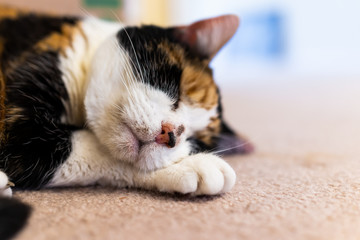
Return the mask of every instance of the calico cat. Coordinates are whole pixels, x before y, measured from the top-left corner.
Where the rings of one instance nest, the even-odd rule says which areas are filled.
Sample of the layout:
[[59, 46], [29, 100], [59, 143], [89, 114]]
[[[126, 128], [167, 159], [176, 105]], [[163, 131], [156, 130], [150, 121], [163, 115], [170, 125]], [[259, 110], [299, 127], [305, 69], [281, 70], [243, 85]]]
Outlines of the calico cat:
[[196, 195], [210, 195], [228, 192], [234, 185], [236, 177], [232, 168], [223, 160], [212, 152], [221, 150], [225, 153], [247, 153], [252, 151], [252, 146], [243, 138], [235, 134], [223, 120], [219, 89], [215, 84], [209, 63], [222, 46], [231, 38], [238, 28], [239, 18], [233, 15], [226, 15], [197, 22], [187, 26], [164, 28], [153, 26], [130, 27], [118, 22], [108, 22], [92, 17], [55, 16], [30, 13], [7, 8], [0, 9], [0, 168], [7, 176], [6, 180], [0, 181], [0, 193], [11, 195], [9, 180], [21, 189], [38, 189], [44, 187], [71, 186], [82, 186], [94, 184], [152, 189], [164, 192], [175, 192]]

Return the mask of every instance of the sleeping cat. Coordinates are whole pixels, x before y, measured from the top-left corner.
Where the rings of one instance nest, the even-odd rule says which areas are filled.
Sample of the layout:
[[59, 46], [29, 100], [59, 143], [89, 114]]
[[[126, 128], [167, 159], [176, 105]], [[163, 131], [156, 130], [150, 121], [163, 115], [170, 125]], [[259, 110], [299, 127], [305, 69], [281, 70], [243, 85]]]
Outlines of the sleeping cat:
[[218, 156], [210, 152], [222, 151], [226, 153], [248, 153], [253, 147], [244, 139], [235, 134], [223, 120], [220, 93], [214, 81], [209, 64], [211, 60], [220, 49], [235, 33], [239, 23], [238, 17], [231, 14], [197, 22], [187, 26], [164, 28], [152, 26], [129, 27], [117, 22], [108, 22], [92, 17], [68, 17], [36, 14], [0, 7], [0, 168], [7, 176], [1, 173], [0, 194], [11, 195], [10, 180], [17, 188], [37, 189], [42, 187], [81, 186], [96, 184], [120, 187], [134, 187], [196, 195], [210, 195], [228, 192], [234, 185], [236, 177], [232, 168]]

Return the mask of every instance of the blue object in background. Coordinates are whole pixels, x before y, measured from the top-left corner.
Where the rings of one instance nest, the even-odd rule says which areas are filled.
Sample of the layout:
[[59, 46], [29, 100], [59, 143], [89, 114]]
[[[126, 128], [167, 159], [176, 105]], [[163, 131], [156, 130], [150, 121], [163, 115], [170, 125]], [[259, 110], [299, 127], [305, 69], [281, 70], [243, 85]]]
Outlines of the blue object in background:
[[269, 10], [267, 11], [260, 11], [243, 15], [241, 19], [241, 25], [238, 31], [232, 41], [230, 52], [231, 52], [231, 57], [237, 58], [242, 56], [247, 57], [265, 59], [274, 60], [274, 58], [282, 58], [285, 54], [284, 22], [284, 18], [280, 10]]

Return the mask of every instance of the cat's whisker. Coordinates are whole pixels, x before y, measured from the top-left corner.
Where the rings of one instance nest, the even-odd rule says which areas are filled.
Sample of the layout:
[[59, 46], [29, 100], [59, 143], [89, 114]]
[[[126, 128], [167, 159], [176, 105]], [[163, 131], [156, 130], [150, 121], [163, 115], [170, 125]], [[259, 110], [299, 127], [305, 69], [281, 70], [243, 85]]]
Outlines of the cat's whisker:
[[129, 62], [127, 61], [125, 61], [124, 64], [124, 68], [126, 71], [128, 77], [129, 83], [130, 84], [133, 86], [135, 86], [136, 82], [136, 77]]
[[[129, 95], [130, 98], [134, 97], [132, 95], [132, 91], [131, 93], [130, 88], [128, 82], [125, 80], [127, 79], [121, 78], [120, 79]], [[124, 71], [125, 69], [125, 74], [127, 74], [127, 78], [129, 78], [129, 75], [127, 70], [125, 68]]]
[[123, 107], [122, 109], [120, 105], [119, 105], [115, 102], [111, 104], [113, 107], [121, 112], [125, 111], [123, 109]]
[[[133, 74], [131, 70], [129, 69], [127, 61], [121, 61], [121, 63], [120, 63], [123, 67], [123, 69], [126, 75], [127, 75], [127, 79], [120, 78], [121, 82], [123, 83], [125, 88], [127, 91], [129, 95], [129, 98], [133, 98], [134, 97], [131, 90], [129, 89], [131, 89], [129, 85], [129, 84], [133, 84], [132, 78], [133, 80]], [[121, 50], [119, 45], [113, 42], [114, 45], [119, 51], [120, 56], [124, 52]], [[117, 67], [115, 70], [117, 70], [119, 71]], [[126, 59], [124, 58], [119, 58], [122, 59]], [[117, 74], [120, 75], [121, 77], [121, 74]], [[131, 81], [126, 81], [129, 80]]]
[[251, 144], [251, 142], [249, 141], [247, 141], [243, 143], [235, 146], [223, 149], [216, 151], [214, 151], [210, 150], [210, 153], [214, 154], [218, 154], [224, 152], [235, 149]]
[[[124, 69], [128, 72], [126, 72], [129, 78], [128, 78], [130, 81], [130, 83], [135, 84], [136, 80], [136, 77], [132, 68], [129, 62], [128, 61], [124, 61], [123, 63], [124, 65]], [[135, 65], [130, 57], [125, 54], [126, 50], [121, 46], [117, 43], [115, 43], [116, 47], [119, 49], [121, 53], [120, 54], [122, 57], [122, 59], [128, 59], [135, 67]]]
[[138, 91], [134, 90], [137, 88], [135, 88], [136, 82], [136, 78], [130, 66], [129, 67], [128, 63], [125, 69], [127, 73], [129, 81], [130, 80], [129, 84], [133, 85], [132, 86], [131, 90], [130, 88], [132, 100], [137, 103], [138, 106], [141, 102], [138, 95]]
[[[143, 84], [144, 82], [144, 80], [142, 74], [141, 75], [133, 60], [128, 56], [124, 56], [124, 59], [129, 59], [130, 62], [125, 62], [127, 68], [129, 72], [130, 74], [131, 72], [132, 77], [130, 79], [134, 85], [137, 81], [137, 77], [136, 77], [135, 73], [136, 72], [141, 78], [140, 80]], [[127, 51], [123, 48], [119, 46], [123, 51], [124, 52], [126, 52]], [[134, 68], [130, 65], [130, 63], [134, 66], [135, 66]], [[135, 71], [134, 73], [134, 69], [135, 70]]]
[[[133, 52], [134, 53], [138, 68], [140, 68], [137, 71], [140, 75], [142, 82], [144, 82], [144, 78], [141, 66], [140, 65], [138, 58], [137, 53], [134, 46], [130, 36], [127, 31], [125, 27], [122, 27], [123, 30], [127, 36], [130, 42]], [[123, 22], [121, 20], [116, 13], [112, 10], [111, 11], [111, 12], [119, 22]]]
[[[125, 61], [121, 63], [124, 67], [125, 72], [127, 75], [129, 81], [130, 79], [130, 83], [129, 83], [130, 85], [132, 81], [133, 83], [135, 78], [133, 71], [129, 68], [129, 63], [128, 63]], [[126, 52], [118, 43], [115, 39], [112, 43], [116, 49], [118, 49], [119, 54], [122, 55]], [[89, 17], [95, 17], [91, 14], [85, 9], [81, 7], [79, 7], [81, 12], [85, 15]], [[123, 81], [123, 79], [121, 79], [130, 97], [132, 97], [131, 91], [129, 89], [128, 83], [127, 81]], [[112, 11], [111, 11], [118, 20], [120, 22], [121, 22], [118, 16]], [[124, 57], [119, 59], [129, 59]]]
[[94, 17], [91, 13], [84, 8], [80, 6], [79, 5], [79, 9], [85, 16]]
[[[121, 63], [125, 72], [126, 76], [127, 74], [127, 78], [126, 80], [122, 79], [121, 80], [124, 85], [129, 89], [129, 84], [134, 86], [135, 82], [135, 76], [131, 68], [131, 67], [128, 62], [128, 61], [123, 60], [125, 61], [121, 61]], [[113, 43], [115, 46], [119, 51], [119, 53], [122, 57], [125, 51], [115, 42]], [[130, 97], [133, 97], [133, 94], [128, 90]], [[120, 59], [129, 59], [125, 56]], [[130, 81], [125, 81], [128, 80]]]
[[[131, 82], [134, 82], [134, 78], [135, 78], [133, 71], [129, 68], [129, 63], [126, 61], [122, 61], [122, 66], [124, 66], [125, 73], [126, 73], [128, 78], [126, 79], [130, 80], [129, 84], [131, 84]], [[120, 56], [124, 55], [125, 50], [120, 46], [116, 40], [115, 39], [112, 43], [116, 50], [117, 48]], [[122, 79], [121, 79], [126, 89], [129, 94], [129, 97], [133, 98], [133, 95], [129, 89], [130, 89], [127, 81], [125, 81]], [[91, 17], [95, 17], [85, 9], [81, 7], [79, 7], [81, 12], [86, 16]], [[129, 59], [125, 56], [121, 58], [118, 59]], [[115, 13], [115, 17], [121, 22], [117, 15]], [[102, 31], [105, 35], [105, 32], [100, 29], [100, 31]], [[112, 13], [114, 14], [113, 10]]]

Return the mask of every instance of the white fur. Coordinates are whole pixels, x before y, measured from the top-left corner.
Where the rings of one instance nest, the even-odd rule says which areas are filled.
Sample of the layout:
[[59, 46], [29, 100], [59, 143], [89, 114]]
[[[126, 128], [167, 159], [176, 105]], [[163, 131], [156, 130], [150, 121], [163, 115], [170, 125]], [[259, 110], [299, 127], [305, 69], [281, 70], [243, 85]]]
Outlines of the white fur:
[[185, 194], [190, 193], [194, 195], [211, 195], [223, 193], [229, 191], [234, 186], [236, 178], [234, 170], [224, 161], [218, 157], [210, 154], [196, 154], [182, 159], [178, 162], [167, 167], [153, 172], [147, 175], [137, 175], [135, 183], [140, 185], [140, 187], [155, 188], [160, 191], [167, 192], [177, 192]]
[[[219, 158], [210, 154], [200, 154], [189, 156], [190, 147], [186, 139], [197, 131], [203, 129], [209, 124], [210, 118], [216, 115], [216, 107], [209, 110], [194, 107], [181, 103], [175, 112], [171, 108], [173, 101], [165, 93], [141, 82], [132, 71], [130, 58], [127, 53], [118, 43], [116, 36], [117, 31], [121, 29], [121, 25], [107, 23], [99, 20], [87, 19], [82, 23], [86, 39], [79, 35], [75, 39], [74, 46], [66, 50], [66, 56], [61, 58], [60, 67], [64, 72], [63, 78], [71, 99], [66, 106], [67, 114], [63, 118], [64, 122], [82, 126], [86, 122], [90, 130], [75, 131], [72, 138], [72, 151], [69, 157], [61, 167], [57, 170], [48, 186], [62, 186], [87, 185], [97, 183], [122, 187], [127, 186], [134, 186], [163, 191], [199, 194], [216, 194], [228, 191], [235, 183], [235, 174], [229, 165]], [[156, 143], [155, 138], [161, 131], [161, 127], [164, 122], [170, 123], [176, 127], [183, 125], [186, 129], [178, 139], [176, 146], [172, 148]], [[97, 29], [102, 29], [103, 33], [99, 33]]]
[[63, 80], [68, 92], [70, 100], [68, 101], [64, 101], [66, 110], [66, 114], [62, 118], [63, 123], [71, 124], [73, 125], [82, 126], [85, 121], [84, 100], [88, 82], [87, 69], [89, 69], [93, 56], [99, 45], [101, 45], [110, 35], [115, 33], [123, 27], [120, 23], [106, 22], [93, 17], [89, 17], [82, 21], [81, 26], [82, 31], [78, 31], [73, 37], [71, 46], [66, 49], [64, 55], [60, 55], [60, 62], [59, 67], [63, 74]]
[[[126, 179], [131, 179], [125, 175], [127, 171], [119, 170], [114, 167], [117, 163], [110, 155], [106, 148], [100, 144], [98, 140], [94, 135], [94, 134], [87, 130], [82, 130], [74, 133], [72, 137], [72, 151], [69, 157], [63, 165], [55, 173], [53, 178], [48, 185], [49, 187], [60, 186], [71, 186], [78, 185], [83, 186], [90, 185], [104, 181], [105, 176], [112, 179], [113, 184], [120, 187], [125, 186]], [[124, 165], [124, 170], [127, 168]]]
[[12, 190], [9, 186], [8, 188], [7, 185], [9, 181], [8, 180], [8, 176], [7, 178], [6, 174], [1, 171], [0, 172], [0, 197], [11, 197], [12, 195]]
[[[89, 85], [85, 101], [88, 124], [103, 144], [107, 146], [114, 158], [136, 164], [140, 168], [144, 170], [152, 170], [163, 167], [189, 154], [190, 149], [185, 139], [196, 131], [204, 128], [208, 125], [210, 117], [216, 114], [215, 108], [208, 111], [201, 108], [194, 108], [181, 103], [176, 113], [171, 110], [172, 100], [163, 92], [142, 83], [135, 77], [131, 70], [129, 57], [125, 51], [118, 46], [116, 40], [111, 37], [96, 51], [91, 67]], [[176, 148], [169, 149], [165, 146], [156, 144], [153, 139], [161, 132], [161, 122], [169, 122], [176, 126], [184, 125], [185, 129]], [[135, 146], [137, 139], [147, 144], [140, 150]]]
[[235, 183], [236, 176], [232, 168], [224, 161], [218, 157], [210, 154], [197, 154], [180, 159], [176, 162], [164, 168], [152, 171], [142, 171], [132, 165], [113, 159], [106, 149], [102, 147], [95, 135], [86, 129], [75, 133], [72, 140], [73, 144], [73, 150], [70, 156], [60, 169], [58, 169], [48, 187], [65, 186], [72, 186], [77, 185], [84, 186], [94, 184], [110, 185], [120, 187], [129, 186], [133, 186], [151, 189], [155, 189], [165, 192], [171, 192], [190, 193], [196, 195], [207, 195], [223, 193], [229, 191]]

